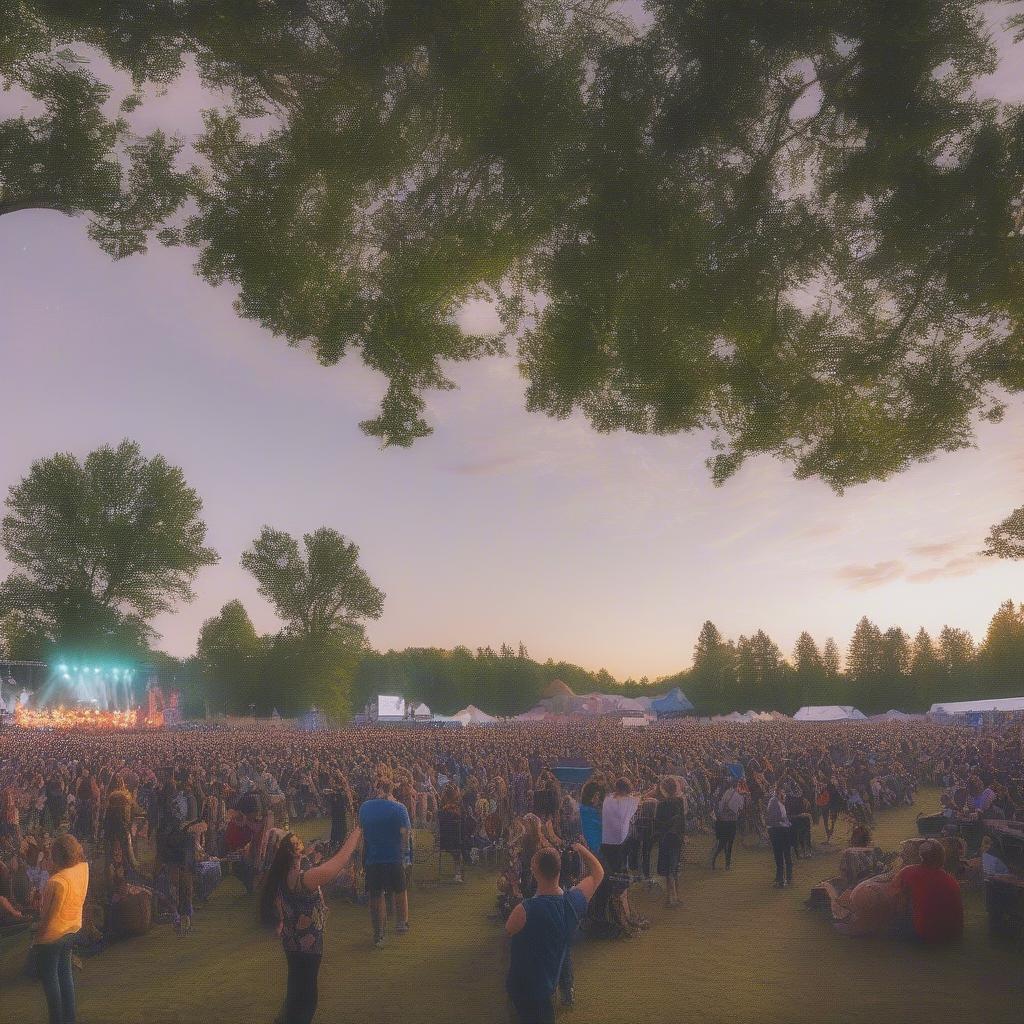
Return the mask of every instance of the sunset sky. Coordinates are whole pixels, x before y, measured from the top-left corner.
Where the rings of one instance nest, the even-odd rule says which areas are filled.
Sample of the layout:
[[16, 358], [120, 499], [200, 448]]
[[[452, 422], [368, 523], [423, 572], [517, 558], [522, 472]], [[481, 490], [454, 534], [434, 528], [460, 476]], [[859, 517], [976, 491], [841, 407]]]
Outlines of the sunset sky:
[[[453, 368], [458, 391], [428, 396], [428, 416], [436, 433], [408, 450], [382, 450], [357, 425], [375, 412], [384, 383], [353, 358], [329, 370], [234, 313], [230, 288], [213, 289], [193, 275], [191, 251], [161, 249], [114, 264], [87, 239], [84, 221], [32, 210], [0, 219], [0, 493], [22, 477], [33, 459], [66, 449], [78, 455], [128, 436], [179, 465], [203, 499], [210, 540], [222, 562], [198, 575], [196, 602], [156, 621], [164, 649], [178, 655], [192, 654], [200, 624], [231, 598], [241, 597], [260, 630], [277, 629], [273, 613], [239, 565], [239, 555], [265, 523], [298, 534], [329, 524], [359, 544], [362, 564], [387, 595], [383, 618], [368, 629], [375, 647], [525, 644], [534, 658], [562, 658], [617, 674], [655, 677], [688, 666], [699, 627], [709, 617], [729, 636], [764, 628], [789, 655], [801, 629], [845, 647], [856, 620], [866, 613], [881, 625], [936, 631], [947, 621], [980, 636], [1000, 600], [1024, 598], [1024, 566], [978, 556], [988, 527], [1024, 501], [1024, 402], [1015, 399], [1003, 424], [981, 426], [976, 449], [939, 458], [888, 482], [859, 487], [839, 498], [818, 482], [793, 480], [789, 467], [766, 458], [751, 462], [725, 487], [714, 488], [703, 464], [710, 442], [700, 435], [655, 438], [595, 434], [580, 417], [560, 423], [523, 411], [523, 383], [511, 358]], [[197, 126], [198, 86], [189, 79], [138, 113], [139, 128], [173, 119], [185, 135]], [[1024, 62], [1003, 39], [1003, 67], [983, 87], [1003, 99], [1024, 99]], [[490, 310], [473, 306], [464, 315], [477, 327], [490, 323]]]

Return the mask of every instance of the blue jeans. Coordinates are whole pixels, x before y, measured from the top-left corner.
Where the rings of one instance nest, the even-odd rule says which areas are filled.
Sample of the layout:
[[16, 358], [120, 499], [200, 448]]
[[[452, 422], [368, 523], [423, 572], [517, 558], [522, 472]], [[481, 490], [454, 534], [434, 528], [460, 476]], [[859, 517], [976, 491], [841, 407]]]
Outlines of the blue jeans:
[[73, 933], [51, 943], [43, 943], [36, 946], [37, 967], [47, 1002], [49, 1017], [49, 1024], [75, 1024], [76, 1016], [76, 1003], [71, 961], [71, 948], [77, 933]]

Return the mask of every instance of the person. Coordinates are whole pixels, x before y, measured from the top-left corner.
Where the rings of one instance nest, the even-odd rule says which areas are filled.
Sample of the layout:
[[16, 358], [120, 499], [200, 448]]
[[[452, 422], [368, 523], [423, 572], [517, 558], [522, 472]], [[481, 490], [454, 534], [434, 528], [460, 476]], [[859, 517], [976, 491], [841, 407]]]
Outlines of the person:
[[623, 871], [626, 866], [626, 845], [632, 820], [639, 804], [638, 798], [632, 794], [632, 787], [627, 779], [619, 778], [615, 784], [613, 793], [603, 800], [601, 821], [602, 829], [601, 854], [604, 864], [610, 872], [617, 873]]
[[773, 793], [767, 805], [765, 818], [776, 866], [775, 887], [780, 889], [793, 884], [792, 824], [788, 816], [785, 801], [786, 792], [783, 786], [778, 786]]
[[318, 974], [322, 959], [325, 906], [320, 887], [334, 881], [348, 865], [362, 834], [357, 827], [349, 835], [339, 851], [331, 858], [314, 867], [303, 868], [304, 845], [301, 838], [290, 832], [283, 836], [265, 880], [260, 898], [260, 917], [264, 924], [273, 927], [282, 940], [288, 968], [285, 1003], [276, 1024], [311, 1024], [318, 1001]]
[[599, 853], [602, 835], [602, 824], [601, 819], [604, 790], [595, 781], [588, 781], [581, 790], [580, 819], [581, 829], [585, 842], [593, 853]]
[[904, 867], [891, 882], [891, 890], [895, 893], [908, 893], [910, 897], [913, 933], [920, 941], [931, 944], [948, 942], [961, 938], [963, 931], [963, 904], [960, 886], [956, 879], [944, 869], [944, 851], [942, 845], [933, 839], [920, 843], [921, 864]]
[[364, 861], [366, 888], [369, 900], [375, 947], [382, 948], [386, 941], [385, 892], [393, 897], [398, 920], [396, 930], [399, 935], [409, 931], [408, 894], [403, 860], [411, 832], [411, 823], [406, 807], [392, 796], [393, 782], [389, 772], [378, 771], [375, 782], [376, 797], [365, 801], [360, 808], [359, 821], [365, 838]]
[[679, 906], [678, 877], [685, 831], [686, 799], [680, 792], [677, 779], [669, 777], [662, 779], [659, 785], [659, 799], [655, 814], [653, 830], [658, 846], [657, 872], [665, 880], [666, 896], [666, 906], [671, 908]]
[[560, 886], [561, 858], [557, 850], [545, 847], [535, 853], [531, 866], [537, 889], [536, 895], [518, 904], [507, 920], [505, 930], [511, 941], [511, 953], [506, 988], [521, 1024], [550, 1024], [555, 1020], [553, 999], [572, 940], [586, 911], [587, 905], [605, 876], [603, 866], [583, 843], [573, 845], [586, 868], [586, 875], [575, 887], [564, 893]]
[[726, 871], [731, 868], [732, 851], [736, 836], [738, 819], [746, 804], [746, 798], [739, 790], [732, 774], [727, 771], [725, 786], [716, 803], [715, 810], [715, 844], [710, 857], [710, 869], [715, 870], [718, 856], [724, 853]]
[[73, 835], [65, 834], [55, 838], [51, 845], [50, 854], [54, 869], [43, 891], [38, 929], [35, 940], [36, 961], [47, 1004], [49, 1024], [74, 1024], [77, 1010], [71, 960], [71, 947], [83, 923], [83, 911], [89, 884], [89, 869], [81, 845]]

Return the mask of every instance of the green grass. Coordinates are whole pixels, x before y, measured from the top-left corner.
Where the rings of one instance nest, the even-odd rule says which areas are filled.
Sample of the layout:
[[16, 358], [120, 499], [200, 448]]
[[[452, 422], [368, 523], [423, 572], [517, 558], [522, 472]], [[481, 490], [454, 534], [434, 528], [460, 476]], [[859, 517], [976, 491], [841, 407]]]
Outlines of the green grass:
[[[950, 1017], [989, 1024], [1021, 1020], [1021, 953], [990, 941], [981, 894], [967, 894], [967, 937], [957, 948], [929, 951], [890, 939], [856, 940], [836, 935], [825, 916], [802, 908], [811, 884], [834, 873], [839, 852], [796, 863], [797, 886], [781, 892], [770, 887], [773, 870], [769, 850], [738, 847], [731, 873], [706, 868], [707, 837], [694, 837], [688, 846], [680, 910], [666, 910], [658, 897], [633, 889], [634, 906], [653, 921], [651, 929], [632, 941], [585, 941], [576, 949], [577, 1007], [565, 1020], [578, 1022], [696, 1021], [709, 1022], [936, 1022]], [[492, 873], [477, 869], [464, 887], [414, 888], [411, 897], [413, 931], [379, 951], [372, 948], [367, 909], [344, 903], [332, 903], [317, 1020], [325, 1022], [503, 1022], [509, 1019], [503, 992], [504, 944], [494, 912]], [[272, 1021], [283, 995], [284, 963], [278, 944], [254, 927], [253, 900], [231, 879], [196, 916], [192, 936], [178, 940], [168, 926], [157, 927], [146, 938], [118, 944], [87, 962], [77, 977], [81, 1024]], [[45, 1020], [41, 988], [19, 977], [26, 942], [19, 938], [0, 945], [0, 1023]], [[882, 815], [875, 838], [886, 849], [913, 834], [916, 811], [937, 806], [936, 794], [925, 792], [916, 807]]]

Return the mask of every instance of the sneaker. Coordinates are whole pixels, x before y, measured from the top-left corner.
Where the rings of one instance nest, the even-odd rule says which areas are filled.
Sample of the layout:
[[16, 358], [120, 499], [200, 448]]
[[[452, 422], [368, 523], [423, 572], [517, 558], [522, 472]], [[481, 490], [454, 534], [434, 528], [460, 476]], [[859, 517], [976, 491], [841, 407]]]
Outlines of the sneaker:
[[460, 872], [455, 874], [454, 879], [454, 883], [464, 883], [464, 879], [463, 874]]
[[408, 933], [410, 929], [410, 925], [408, 921], [397, 923], [396, 930], [396, 934], [404, 934]]
[[374, 941], [374, 945], [376, 949], [381, 949], [385, 946], [386, 942], [386, 937], [382, 934], [375, 937]]
[[561, 1002], [564, 1008], [571, 1009], [575, 1006], [575, 990], [571, 986], [567, 991], [562, 993]]

